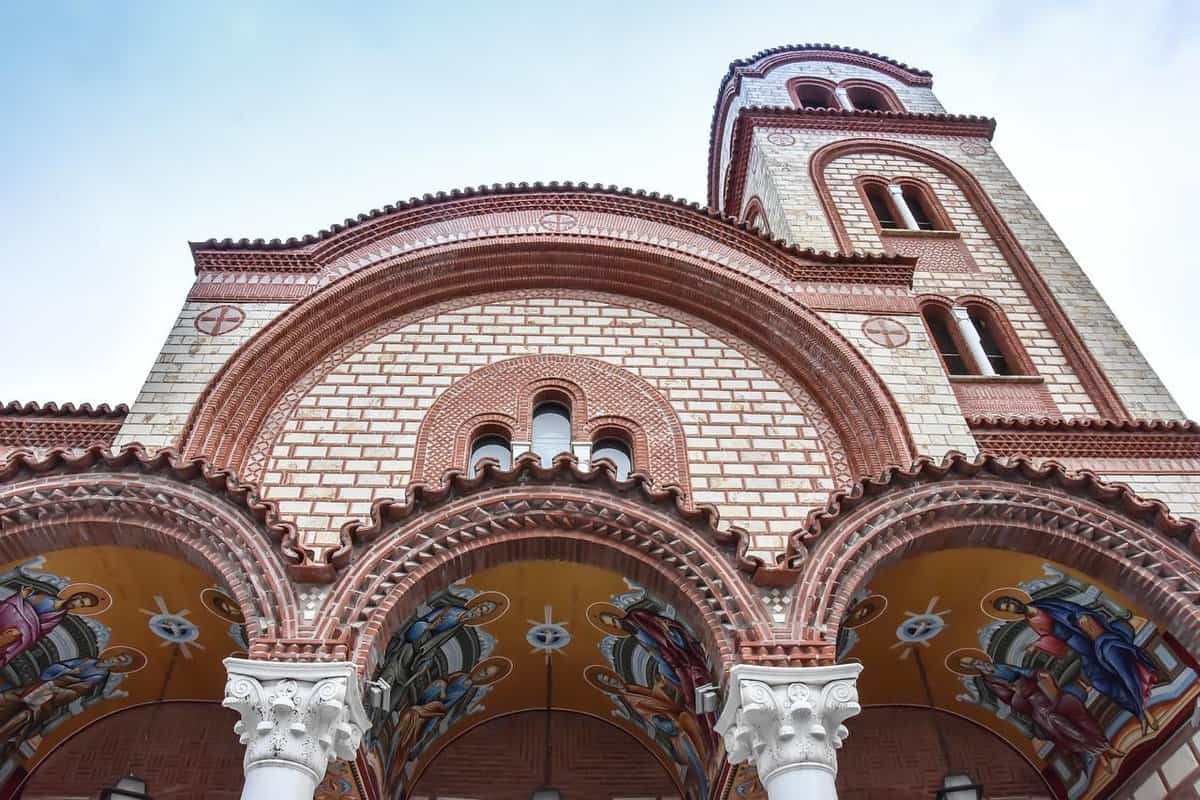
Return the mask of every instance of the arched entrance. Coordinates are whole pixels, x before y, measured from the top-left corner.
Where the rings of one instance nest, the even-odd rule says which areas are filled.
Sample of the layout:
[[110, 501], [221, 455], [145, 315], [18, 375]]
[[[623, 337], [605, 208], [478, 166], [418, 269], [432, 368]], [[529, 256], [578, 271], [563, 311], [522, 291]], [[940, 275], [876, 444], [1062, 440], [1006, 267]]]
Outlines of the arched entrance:
[[1191, 550], [1195, 525], [1170, 518], [1161, 504], [1140, 500], [1125, 487], [1103, 484], [1093, 476], [1025, 462], [953, 457], [939, 464], [925, 462], [864, 485], [810, 521], [810, 558], [800, 582], [799, 617], [809, 631], [837, 636], [837, 659], [863, 663], [857, 689], [866, 714], [874, 706], [907, 706], [922, 710], [927, 730], [940, 731], [929, 757], [946, 774], [970, 768], [946, 746], [947, 712], [985, 727], [1005, 743], [996, 760], [1035, 768], [1050, 796], [1070, 798], [1107, 797], [1188, 719], [1200, 693], [1194, 650], [1199, 629], [1195, 599], [1200, 566]]

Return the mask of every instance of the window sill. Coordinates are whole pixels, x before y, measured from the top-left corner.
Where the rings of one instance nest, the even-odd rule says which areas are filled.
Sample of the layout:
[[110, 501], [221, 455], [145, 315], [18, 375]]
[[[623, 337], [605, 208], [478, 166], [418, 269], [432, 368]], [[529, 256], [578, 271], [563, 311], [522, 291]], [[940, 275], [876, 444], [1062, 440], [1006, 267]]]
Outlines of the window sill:
[[886, 237], [904, 238], [925, 239], [961, 239], [960, 232], [953, 230], [920, 230], [898, 229], [880, 229], [880, 235]]
[[949, 378], [952, 383], [989, 383], [1012, 384], [1041, 384], [1045, 383], [1044, 377], [1037, 375], [950, 375]]

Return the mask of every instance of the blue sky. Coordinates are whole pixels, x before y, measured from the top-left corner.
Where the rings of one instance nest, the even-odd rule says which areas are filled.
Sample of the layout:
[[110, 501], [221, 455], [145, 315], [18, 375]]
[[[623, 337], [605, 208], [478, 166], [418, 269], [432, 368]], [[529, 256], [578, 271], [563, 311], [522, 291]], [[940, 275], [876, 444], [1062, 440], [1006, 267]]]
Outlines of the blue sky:
[[1200, 164], [1195, 145], [1200, 114], [1200, 3], [922, 3], [693, 2], [524, 3], [12, 3], [0, 8], [7, 41], [0, 53], [0, 234], [0, 311], [10, 327], [0, 379], [0, 400], [132, 402], [192, 282], [189, 239], [298, 236], [398, 199], [467, 185], [520, 180], [587, 180], [655, 190], [703, 202], [709, 120], [718, 84], [730, 60], [789, 42], [826, 41], [873, 50], [935, 72], [937, 94], [951, 111], [994, 116], [1000, 121], [995, 145], [1104, 294], [1188, 413], [1200, 414], [1195, 300], [1200, 297], [1200, 266], [1193, 229]]

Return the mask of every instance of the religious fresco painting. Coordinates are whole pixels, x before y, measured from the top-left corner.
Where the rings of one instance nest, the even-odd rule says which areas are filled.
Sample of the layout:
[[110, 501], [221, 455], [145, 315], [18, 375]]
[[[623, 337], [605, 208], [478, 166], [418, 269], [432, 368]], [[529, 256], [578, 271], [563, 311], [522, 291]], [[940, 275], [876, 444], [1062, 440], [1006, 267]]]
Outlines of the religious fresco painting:
[[497, 640], [484, 628], [505, 615], [511, 603], [501, 592], [475, 590], [459, 583], [429, 598], [390, 641], [375, 679], [385, 681], [390, 688], [390, 703], [385, 713], [377, 712], [378, 718], [367, 738], [373, 769], [386, 797], [396, 797], [409, 788], [418, 760], [431, 743], [463, 718], [482, 709], [482, 702], [494, 685], [512, 673], [512, 661], [494, 654]]
[[210, 700], [221, 695], [223, 658], [243, 648], [232, 635], [235, 627], [245, 642], [244, 621], [237, 603], [208, 576], [182, 561], [149, 551], [104, 546], [72, 548], [0, 566], [0, 793], [11, 792], [63, 741], [95, 719], [129, 706], [159, 700]]
[[587, 620], [605, 635], [598, 646], [607, 664], [589, 667], [584, 676], [588, 683], [609, 697], [616, 709], [611, 713], [640, 727], [672, 759], [688, 798], [708, 798], [711, 776], [708, 771], [712, 754], [722, 752], [720, 740], [714, 729], [715, 715], [696, 713], [695, 688], [713, 682], [713, 670], [695, 634], [675, 616], [674, 610], [649, 596], [643, 587], [627, 581], [629, 590], [588, 608]]
[[838, 642], [839, 658], [862, 661], [868, 668], [859, 682], [863, 706], [898, 703], [925, 705], [926, 700], [915, 661], [926, 671], [934, 704], [978, 721], [1007, 740], [1037, 768], [1057, 796], [1078, 800], [1100, 797], [1130, 774], [1154, 747], [1190, 715], [1199, 691], [1196, 663], [1175, 640], [1117, 592], [1063, 566], [1018, 553], [969, 549], [929, 554], [903, 563], [857, 594]]
[[680, 796], [706, 799], [713, 777], [705, 771], [722, 748], [713, 729], [714, 716], [695, 713], [695, 687], [712, 681], [713, 668], [694, 632], [677, 617], [675, 610], [616, 572], [587, 565], [550, 561], [524, 561], [485, 569], [431, 596], [409, 617], [389, 642], [376, 675], [390, 685], [389, 713], [376, 715], [368, 738], [368, 769], [384, 797], [424, 793], [420, 781], [425, 771], [460, 735], [500, 716], [546, 708], [548, 672], [552, 672], [551, 706], [606, 721], [642, 743], [676, 784]]

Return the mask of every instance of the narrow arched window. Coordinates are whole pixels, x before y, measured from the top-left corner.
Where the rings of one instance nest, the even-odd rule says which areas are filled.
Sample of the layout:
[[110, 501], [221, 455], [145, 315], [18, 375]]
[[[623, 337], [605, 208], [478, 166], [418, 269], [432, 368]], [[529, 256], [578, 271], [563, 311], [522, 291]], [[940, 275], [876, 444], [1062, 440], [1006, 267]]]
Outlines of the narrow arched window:
[[983, 352], [991, 366], [993, 372], [997, 375], [1010, 375], [1014, 374], [1010, 361], [1001, 344], [999, 332], [991, 314], [979, 306], [972, 305], [966, 307], [971, 321], [978, 335]]
[[569, 408], [560, 402], [542, 402], [536, 406], [533, 413], [531, 451], [540, 457], [543, 466], [549, 466], [558, 454], [571, 452], [571, 417]]
[[938, 222], [938, 217], [933, 210], [930, 202], [924, 191], [915, 184], [902, 184], [902, 197], [917, 224], [919, 230], [931, 231], [943, 227]]
[[865, 86], [853, 86], [846, 89], [846, 93], [851, 103], [856, 110], [871, 111], [890, 111], [894, 110], [883, 93], [876, 89]]
[[922, 315], [930, 332], [938, 351], [949, 374], [954, 375], [967, 375], [972, 373], [967, 361], [963, 355], [951, 327], [954, 324], [945, 310], [935, 305], [928, 305], [922, 311]]
[[869, 203], [872, 212], [878, 224], [881, 229], [897, 229], [901, 227], [899, 223], [889, 194], [885, 186], [877, 182], [869, 182], [864, 184], [863, 188]]
[[619, 438], [610, 436], [597, 440], [593, 445], [591, 455], [591, 462], [603, 459], [612, 462], [616, 468], [616, 477], [623, 481], [631, 473], [633, 465], [631, 449], [627, 443]]
[[499, 462], [500, 468], [504, 470], [511, 469], [512, 463], [511, 444], [507, 438], [498, 434], [484, 434], [477, 437], [472, 441], [468, 466], [468, 475], [475, 476], [479, 462], [484, 459], [491, 459]]
[[838, 109], [839, 105], [832, 87], [816, 81], [802, 81], [792, 84], [795, 103], [802, 109]]

